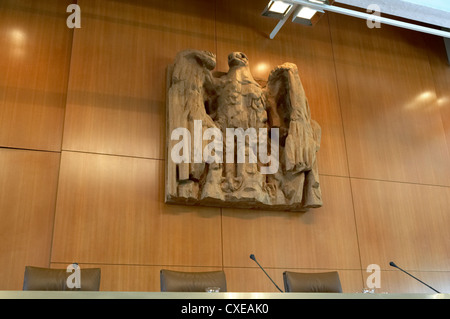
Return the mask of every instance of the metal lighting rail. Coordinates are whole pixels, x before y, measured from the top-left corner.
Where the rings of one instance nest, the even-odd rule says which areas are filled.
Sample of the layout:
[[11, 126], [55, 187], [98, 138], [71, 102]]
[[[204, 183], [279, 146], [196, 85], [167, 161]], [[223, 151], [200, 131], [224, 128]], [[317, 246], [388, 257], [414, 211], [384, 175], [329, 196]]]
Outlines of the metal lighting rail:
[[273, 30], [270, 35], [270, 39], [273, 39], [284, 24], [292, 13], [292, 11], [293, 13], [298, 6], [299, 5], [292, 5], [283, 17], [278, 23]]
[[278, 32], [286, 21], [291, 13], [293, 12], [293, 8], [299, 5], [305, 6], [311, 8], [311, 9], [328, 11], [346, 15], [371, 21], [403, 28], [434, 35], [439, 36], [450, 39], [450, 32], [445, 31], [422, 26], [410, 23], [408, 23], [380, 16], [344, 8], [335, 6], [334, 5], [318, 4], [303, 0], [283, 0], [283, 2], [291, 4], [292, 6], [291, 8], [279, 22], [275, 28], [270, 35], [270, 38], [273, 39]]

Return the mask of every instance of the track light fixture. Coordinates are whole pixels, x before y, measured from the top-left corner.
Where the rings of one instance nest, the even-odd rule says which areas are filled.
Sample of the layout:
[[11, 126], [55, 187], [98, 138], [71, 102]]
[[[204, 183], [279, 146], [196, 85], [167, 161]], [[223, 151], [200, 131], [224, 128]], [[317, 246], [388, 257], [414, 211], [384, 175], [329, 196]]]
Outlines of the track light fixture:
[[300, 4], [295, 10], [293, 16], [292, 22], [293, 22], [309, 26], [312, 26], [319, 21], [322, 16], [323, 16], [325, 12], [321, 10], [312, 9], [306, 6], [302, 6]]
[[292, 4], [286, 3], [282, 1], [278, 1], [274, 0], [270, 1], [262, 13], [263, 16], [271, 17], [273, 18], [282, 19], [288, 12], [290, 8], [291, 10]]

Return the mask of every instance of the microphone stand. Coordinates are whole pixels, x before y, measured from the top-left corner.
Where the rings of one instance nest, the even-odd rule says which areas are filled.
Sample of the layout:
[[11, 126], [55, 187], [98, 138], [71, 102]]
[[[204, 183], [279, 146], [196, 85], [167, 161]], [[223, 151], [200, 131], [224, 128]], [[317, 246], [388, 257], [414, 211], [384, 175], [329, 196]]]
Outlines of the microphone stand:
[[392, 261], [388, 264], [391, 266], [396, 268], [410, 276], [418, 281], [429, 288], [436, 292], [437, 293], [441, 293], [435, 289], [422, 281], [409, 273], [399, 267], [393, 262]]
[[257, 264], [263, 271], [266, 275], [272, 282], [279, 291], [283, 293], [283, 292], [278, 286], [266, 272], [264, 269], [258, 262], [253, 254], [251, 254], [250, 257], [253, 261], [254, 260]]

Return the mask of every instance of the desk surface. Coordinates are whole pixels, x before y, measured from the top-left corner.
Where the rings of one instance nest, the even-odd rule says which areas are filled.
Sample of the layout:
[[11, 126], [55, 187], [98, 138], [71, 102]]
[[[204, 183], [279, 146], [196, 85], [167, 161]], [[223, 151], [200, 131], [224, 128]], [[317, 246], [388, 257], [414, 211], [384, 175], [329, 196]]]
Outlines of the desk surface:
[[384, 293], [378, 294], [364, 293], [269, 293], [251, 292], [239, 293], [231, 292], [221, 293], [191, 292], [187, 293], [173, 292], [117, 292], [101, 291], [97, 292], [85, 291], [0, 291], [0, 299], [450, 299], [450, 294], [390, 294]]

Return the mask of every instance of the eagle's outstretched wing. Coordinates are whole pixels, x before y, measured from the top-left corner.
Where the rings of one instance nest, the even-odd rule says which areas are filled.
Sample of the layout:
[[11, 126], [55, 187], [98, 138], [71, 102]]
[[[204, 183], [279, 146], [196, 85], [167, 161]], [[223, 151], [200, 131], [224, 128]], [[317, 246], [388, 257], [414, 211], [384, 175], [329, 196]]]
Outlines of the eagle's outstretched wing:
[[322, 205], [316, 154], [320, 147], [321, 133], [321, 129], [318, 123], [311, 119], [311, 114], [307, 98], [299, 76], [297, 66], [291, 63], [285, 63], [272, 70], [269, 77], [267, 85], [267, 95], [269, 122], [271, 126], [280, 128], [280, 146], [284, 149], [280, 151], [280, 161], [284, 174], [297, 174], [304, 173], [305, 177], [303, 195], [303, 203], [304, 207], [318, 207]]
[[[205, 105], [209, 94], [208, 90], [213, 86], [211, 70], [213, 70], [216, 64], [215, 55], [207, 51], [193, 50], [185, 50], [178, 53], [173, 64], [168, 71], [167, 78], [167, 120], [166, 127], [168, 131], [168, 138], [176, 130], [182, 130], [176, 132], [188, 132], [189, 139], [183, 139], [184, 144], [183, 151], [188, 153], [179, 164], [173, 163], [173, 160], [168, 160], [167, 175], [166, 197], [175, 196], [178, 191], [178, 196], [189, 198], [197, 196], [194, 191], [197, 187], [198, 181], [204, 172], [205, 166], [204, 160], [198, 161], [195, 159], [196, 153], [203, 151], [203, 145], [198, 145], [200, 150], [194, 149], [193, 139], [191, 140], [190, 135], [194, 136], [196, 127], [201, 123], [200, 130], [201, 137], [206, 128], [216, 126], [211, 118], [208, 114]], [[177, 142], [171, 139], [167, 141], [169, 151], [173, 150], [174, 146]], [[180, 188], [177, 189], [177, 181], [183, 182], [186, 187], [183, 187], [183, 194], [180, 194]], [[166, 155], [170, 157], [171, 153]]]
[[285, 168], [286, 171], [302, 172], [311, 170], [316, 157], [316, 153], [320, 146], [320, 142], [321, 130], [319, 125], [311, 119], [310, 109], [298, 72], [296, 65], [291, 63], [285, 63], [273, 70], [270, 74], [267, 87], [270, 104], [269, 109], [269, 116], [272, 117], [273, 125], [279, 125], [282, 137], [284, 134]]
[[205, 107], [205, 100], [207, 96], [207, 91], [212, 89], [212, 75], [211, 70], [213, 70], [216, 64], [215, 55], [208, 51], [192, 50], [184, 50], [177, 54], [170, 79], [169, 97], [173, 99], [169, 101], [174, 110], [182, 113], [173, 114], [172, 120], [178, 119], [183, 122], [186, 121], [201, 120], [209, 127], [215, 126], [211, 118], [207, 113]]

